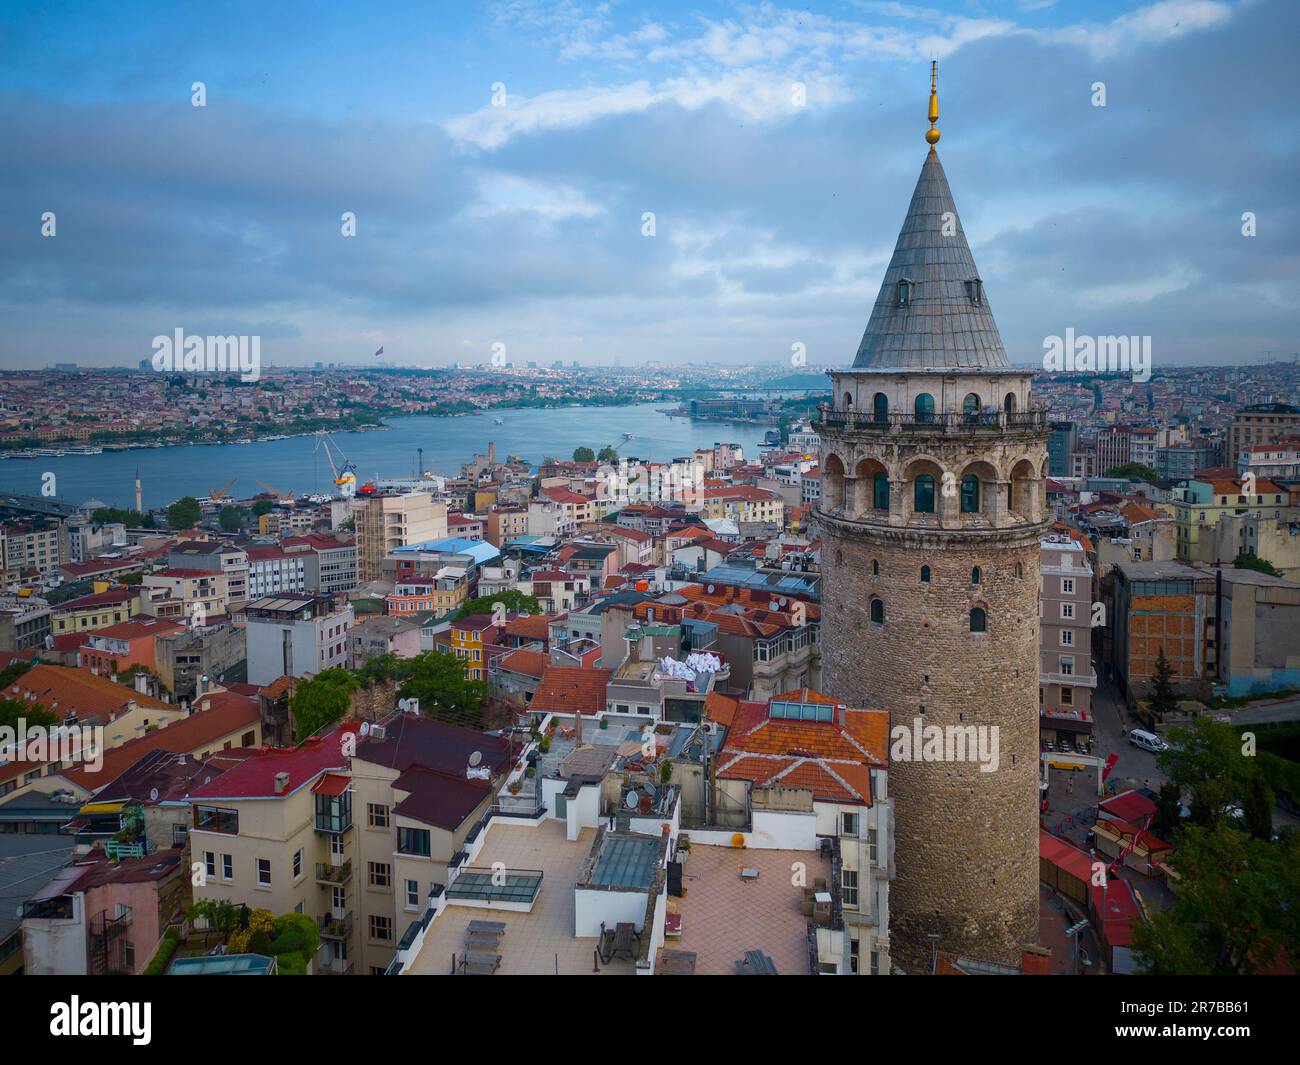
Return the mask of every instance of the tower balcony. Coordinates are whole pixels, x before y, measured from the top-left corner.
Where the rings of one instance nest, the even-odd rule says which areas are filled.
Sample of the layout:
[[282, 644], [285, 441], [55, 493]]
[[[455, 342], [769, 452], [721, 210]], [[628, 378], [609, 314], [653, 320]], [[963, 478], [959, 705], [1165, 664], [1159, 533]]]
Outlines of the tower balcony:
[[822, 405], [819, 409], [813, 428], [820, 434], [835, 430], [866, 433], [882, 437], [918, 433], [942, 436], [993, 436], [1019, 432], [1034, 434], [1045, 433], [1049, 430], [1049, 408], [1044, 406], [1022, 411], [995, 410], [972, 413], [934, 413], [892, 412], [882, 414], [867, 410], [862, 411], [835, 409]]

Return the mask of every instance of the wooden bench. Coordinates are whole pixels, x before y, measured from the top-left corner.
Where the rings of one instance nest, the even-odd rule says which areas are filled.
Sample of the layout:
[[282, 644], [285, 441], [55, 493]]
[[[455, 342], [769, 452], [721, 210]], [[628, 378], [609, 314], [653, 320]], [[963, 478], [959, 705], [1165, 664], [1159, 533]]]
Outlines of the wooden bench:
[[493, 954], [465, 951], [460, 956], [460, 968], [466, 974], [489, 975], [494, 973], [501, 963], [502, 958], [501, 954]]
[[697, 956], [695, 952], [670, 949], [661, 949], [659, 957], [659, 963], [655, 970], [656, 975], [694, 975]]

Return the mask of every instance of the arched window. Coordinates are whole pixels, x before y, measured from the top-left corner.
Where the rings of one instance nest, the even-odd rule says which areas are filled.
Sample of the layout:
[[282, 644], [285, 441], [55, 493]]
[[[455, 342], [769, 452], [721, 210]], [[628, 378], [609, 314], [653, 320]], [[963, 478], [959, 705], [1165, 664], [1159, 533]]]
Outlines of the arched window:
[[920, 572], [920, 582], [927, 584], [931, 583], [931, 568], [927, 565], [922, 565]]
[[987, 631], [987, 619], [985, 610], [979, 607], [971, 608], [969, 616], [970, 631], [976, 633], [983, 633]]
[[872, 576], [879, 576], [879, 564], [878, 560], [873, 559], [871, 565], [871, 572]]
[[960, 509], [962, 513], [977, 513], [980, 508], [980, 483], [977, 475], [969, 474], [962, 478], [960, 498]]
[[844, 406], [845, 410], [851, 410], [853, 405], [852, 394], [847, 392], [844, 395]]
[[917, 422], [928, 423], [933, 421], [934, 411], [934, 397], [928, 393], [922, 393], [916, 397], [914, 404], [915, 417]]
[[1014, 393], [1008, 392], [1005, 397], [1004, 404], [1004, 409], [1007, 414], [1011, 414], [1015, 412], [1016, 408], [1016, 398]]
[[873, 507], [878, 510], [889, 510], [890, 504], [890, 487], [888, 477], [882, 473], [877, 473], [873, 479]]
[[870, 620], [874, 623], [882, 625], [885, 619], [885, 614], [883, 600], [877, 597], [873, 597], [870, 601]]
[[935, 484], [933, 476], [926, 474], [922, 474], [916, 477], [914, 488], [914, 510], [918, 513], [935, 513]]
[[974, 566], [971, 572], [971, 583], [974, 585], [978, 585], [982, 583], [982, 573], [979, 566]]
[[873, 414], [874, 420], [878, 423], [885, 424], [888, 420], [888, 398], [884, 393], [878, 392], [873, 396]]
[[963, 402], [963, 413], [964, 421], [971, 423], [977, 422], [981, 408], [980, 398], [977, 394], [971, 393], [966, 396]]
[[1015, 576], [1018, 580], [1023, 578], [1023, 566], [1021, 563], [1017, 562], [1014, 569]]

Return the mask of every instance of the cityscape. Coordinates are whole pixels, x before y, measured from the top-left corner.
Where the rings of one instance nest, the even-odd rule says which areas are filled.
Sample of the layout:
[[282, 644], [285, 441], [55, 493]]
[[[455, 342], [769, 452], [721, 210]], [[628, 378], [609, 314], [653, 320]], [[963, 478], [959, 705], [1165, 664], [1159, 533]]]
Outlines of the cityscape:
[[[1136, 143], [1160, 122], [1184, 135], [1177, 94], [1151, 95], [1148, 62], [1170, 75], [1254, 39], [1254, 65], [1275, 63], [1286, 3], [867, 4], [801, 13], [765, 5], [663, 14], [604, 5], [505, 3], [431, 27], [403, 4], [393, 16], [460, 57], [484, 91], [444, 128], [505, 191], [447, 221], [421, 188], [402, 186], [419, 237], [478, 231], [521, 293], [488, 295], [477, 254], [451, 243], [434, 272], [380, 267], [395, 238], [364, 182], [322, 224], [363, 245], [373, 216], [381, 244], [289, 280], [293, 264], [336, 254], [299, 229], [294, 179], [267, 176], [257, 195], [286, 198], [283, 230], [231, 192], [184, 239], [228, 267], [142, 269], [143, 244], [93, 215], [98, 206], [66, 194], [69, 170], [39, 193], [51, 202], [0, 264], [0, 299], [15, 311], [0, 370], [0, 975], [73, 977], [75, 993], [36, 981], [42, 1031], [167, 1045], [190, 1000], [174, 981], [124, 985], [124, 976], [1013, 975], [1138, 978], [1084, 982], [1085, 1030], [1114, 1038], [1248, 1038], [1259, 981], [1187, 992], [1160, 977], [1294, 976], [1300, 961], [1300, 353], [1293, 206], [1257, 215], [1272, 192], [1219, 189], [1216, 267], [1172, 267], [1143, 233], [1112, 277], [1084, 275], [1090, 244], [1061, 280], [1051, 242], [1122, 217], [1123, 188], [1063, 182], [1049, 220], [1008, 221], [1003, 160], [1051, 107], [998, 89], [1009, 55], [1066, 56], [1080, 125], [1139, 107], [1130, 153], [1176, 149]], [[857, 155], [808, 233], [834, 263], [811, 290], [785, 253], [798, 210], [751, 248], [746, 210], [695, 204], [710, 223], [677, 229], [665, 171], [663, 212], [636, 212], [632, 235], [673, 249], [639, 266], [637, 306], [598, 245], [555, 243], [575, 219], [595, 227], [620, 175], [696, 165], [643, 152], [615, 112], [746, 155], [750, 138], [794, 136], [813, 160], [844, 149]], [[120, 67], [120, 85], [68, 76], [69, 136], [125, 183], [109, 102], [175, 130], [155, 80]], [[610, 63], [643, 99], [581, 104], [526, 65], [491, 86], [476, 34], [505, 43], [517, 31], [593, 79]], [[228, 148], [270, 91], [235, 61], [174, 90]], [[36, 63], [0, 78], [4, 123], [25, 144], [18, 94], [39, 110], [64, 97]], [[572, 158], [542, 179], [503, 177], [530, 152], [588, 152], [592, 185], [568, 184]], [[295, 118], [345, 105], [283, 89], [285, 156], [311, 167]], [[1267, 310], [1228, 316], [1217, 290], [1267, 284]], [[403, 162], [445, 176], [455, 170], [412, 131]], [[55, 52], [73, 56], [104, 15], [90, 4]], [[438, 321], [398, 312], [433, 277]], [[771, 118], [764, 76], [810, 113]], [[891, 97], [878, 113], [851, 90], [866, 70]], [[1290, 66], [1275, 87], [1289, 134], [1297, 86]], [[319, 150], [367, 167], [354, 133]], [[43, 148], [16, 165], [38, 184], [54, 165]], [[679, 63], [701, 81], [689, 92], [651, 72]], [[332, 14], [315, 29], [323, 63], [336, 56]], [[1272, 146], [1279, 170], [1296, 177], [1295, 138]], [[165, 232], [193, 194], [178, 190], [156, 217]], [[720, 133], [710, 122], [731, 110], [760, 129]], [[21, 44], [35, 35], [32, 12], [4, 16]], [[336, 271], [355, 272], [356, 301], [342, 308]], [[706, 90], [707, 55], [737, 81]], [[921, 1008], [897, 989], [883, 1000], [911, 1020]], [[533, 272], [537, 255], [553, 255], [554, 288]], [[516, 232], [501, 220], [545, 193]], [[505, 82], [540, 79], [515, 105]], [[650, 302], [663, 332], [641, 331]], [[769, 285], [779, 308], [750, 302]]]

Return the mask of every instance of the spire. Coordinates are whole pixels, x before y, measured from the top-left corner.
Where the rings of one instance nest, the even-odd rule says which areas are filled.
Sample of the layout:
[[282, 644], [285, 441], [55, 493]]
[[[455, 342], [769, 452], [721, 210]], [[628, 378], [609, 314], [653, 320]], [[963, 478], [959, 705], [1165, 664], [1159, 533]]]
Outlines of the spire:
[[934, 146], [938, 139], [937, 63], [932, 65], [932, 86], [929, 109], [931, 128], [925, 135], [931, 146], [925, 159], [889, 265], [853, 365], [854, 369], [905, 370], [969, 368], [973, 370], [1004, 369], [1010, 365], [959, 219], [947, 179]]
[[932, 61], [932, 74], [928, 116], [931, 128], [925, 133], [925, 139], [930, 145], [931, 152], [935, 151], [935, 146], [941, 137], [941, 133], [936, 125], [939, 114], [939, 109], [937, 91], [937, 61]]

